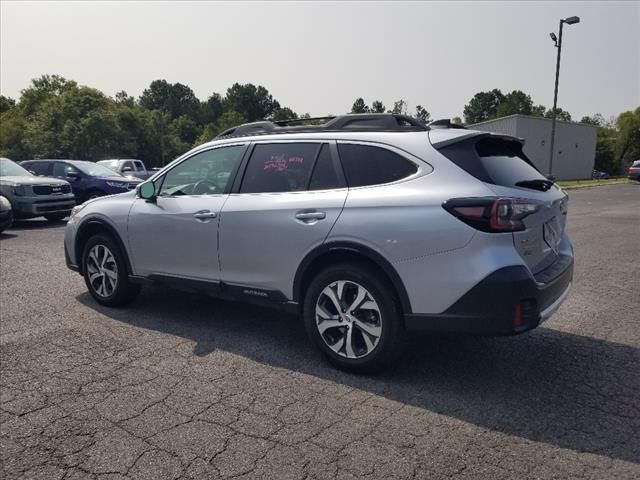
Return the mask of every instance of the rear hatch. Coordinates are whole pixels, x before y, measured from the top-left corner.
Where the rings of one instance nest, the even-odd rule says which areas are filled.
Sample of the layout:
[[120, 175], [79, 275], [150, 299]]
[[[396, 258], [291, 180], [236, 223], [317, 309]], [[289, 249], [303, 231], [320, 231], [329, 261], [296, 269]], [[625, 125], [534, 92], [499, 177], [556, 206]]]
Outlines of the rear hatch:
[[447, 142], [443, 145], [433, 144], [441, 153], [459, 167], [487, 185], [495, 194], [497, 199], [513, 199], [514, 206], [522, 205], [523, 210], [528, 211], [518, 222], [520, 228], [514, 228], [512, 233], [514, 244], [524, 262], [534, 275], [553, 264], [559, 255], [560, 244], [566, 224], [567, 196], [555, 183], [540, 173], [522, 151], [522, 140], [512, 137], [474, 132], [468, 132], [468, 136], [461, 136], [459, 141]]

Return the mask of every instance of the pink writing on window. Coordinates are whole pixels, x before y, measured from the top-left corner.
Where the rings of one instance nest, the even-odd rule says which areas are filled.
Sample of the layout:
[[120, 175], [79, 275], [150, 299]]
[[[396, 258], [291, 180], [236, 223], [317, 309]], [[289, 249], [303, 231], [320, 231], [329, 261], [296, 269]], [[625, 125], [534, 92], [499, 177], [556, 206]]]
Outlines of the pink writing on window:
[[288, 169], [289, 164], [302, 164], [304, 161], [304, 157], [294, 156], [290, 157], [286, 157], [283, 153], [282, 155], [272, 155], [269, 159], [264, 161], [264, 166], [263, 170], [267, 171], [268, 170], [279, 172], [284, 171]]

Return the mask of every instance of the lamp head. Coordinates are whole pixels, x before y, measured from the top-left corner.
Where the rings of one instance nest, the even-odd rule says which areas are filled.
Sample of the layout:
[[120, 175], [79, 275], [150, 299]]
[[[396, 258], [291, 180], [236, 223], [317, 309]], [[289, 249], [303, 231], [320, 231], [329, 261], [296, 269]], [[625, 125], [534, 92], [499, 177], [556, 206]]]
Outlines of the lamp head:
[[572, 16], [563, 20], [563, 22], [568, 24], [571, 25], [576, 24], [580, 22], [580, 18], [577, 16]]

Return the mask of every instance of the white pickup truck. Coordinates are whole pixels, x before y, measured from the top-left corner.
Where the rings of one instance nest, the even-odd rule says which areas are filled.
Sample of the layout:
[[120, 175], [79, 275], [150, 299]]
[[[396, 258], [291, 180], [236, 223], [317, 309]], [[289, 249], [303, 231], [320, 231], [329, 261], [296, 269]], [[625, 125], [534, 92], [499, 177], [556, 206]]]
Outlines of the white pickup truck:
[[106, 167], [127, 177], [133, 177], [145, 180], [151, 176], [154, 172], [149, 172], [142, 161], [137, 159], [109, 159], [96, 162]]

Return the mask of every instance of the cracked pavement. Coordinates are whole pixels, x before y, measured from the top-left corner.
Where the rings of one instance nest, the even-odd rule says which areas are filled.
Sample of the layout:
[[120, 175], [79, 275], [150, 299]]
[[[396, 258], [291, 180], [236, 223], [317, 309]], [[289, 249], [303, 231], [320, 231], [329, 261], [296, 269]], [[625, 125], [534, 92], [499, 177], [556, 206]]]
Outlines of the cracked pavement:
[[6, 479], [284, 479], [535, 478], [638, 479], [640, 473], [640, 187], [632, 184], [570, 191], [569, 230], [576, 249], [575, 288], [563, 306], [544, 326], [521, 336], [505, 338], [422, 336], [409, 338], [402, 360], [377, 376], [356, 376], [334, 370], [322, 360], [307, 340], [301, 322], [280, 312], [164, 289], [146, 289], [128, 309], [112, 310], [97, 305], [86, 292], [82, 278], [65, 268], [62, 250], [63, 228], [39, 220], [23, 221], [0, 237], [0, 477]]

